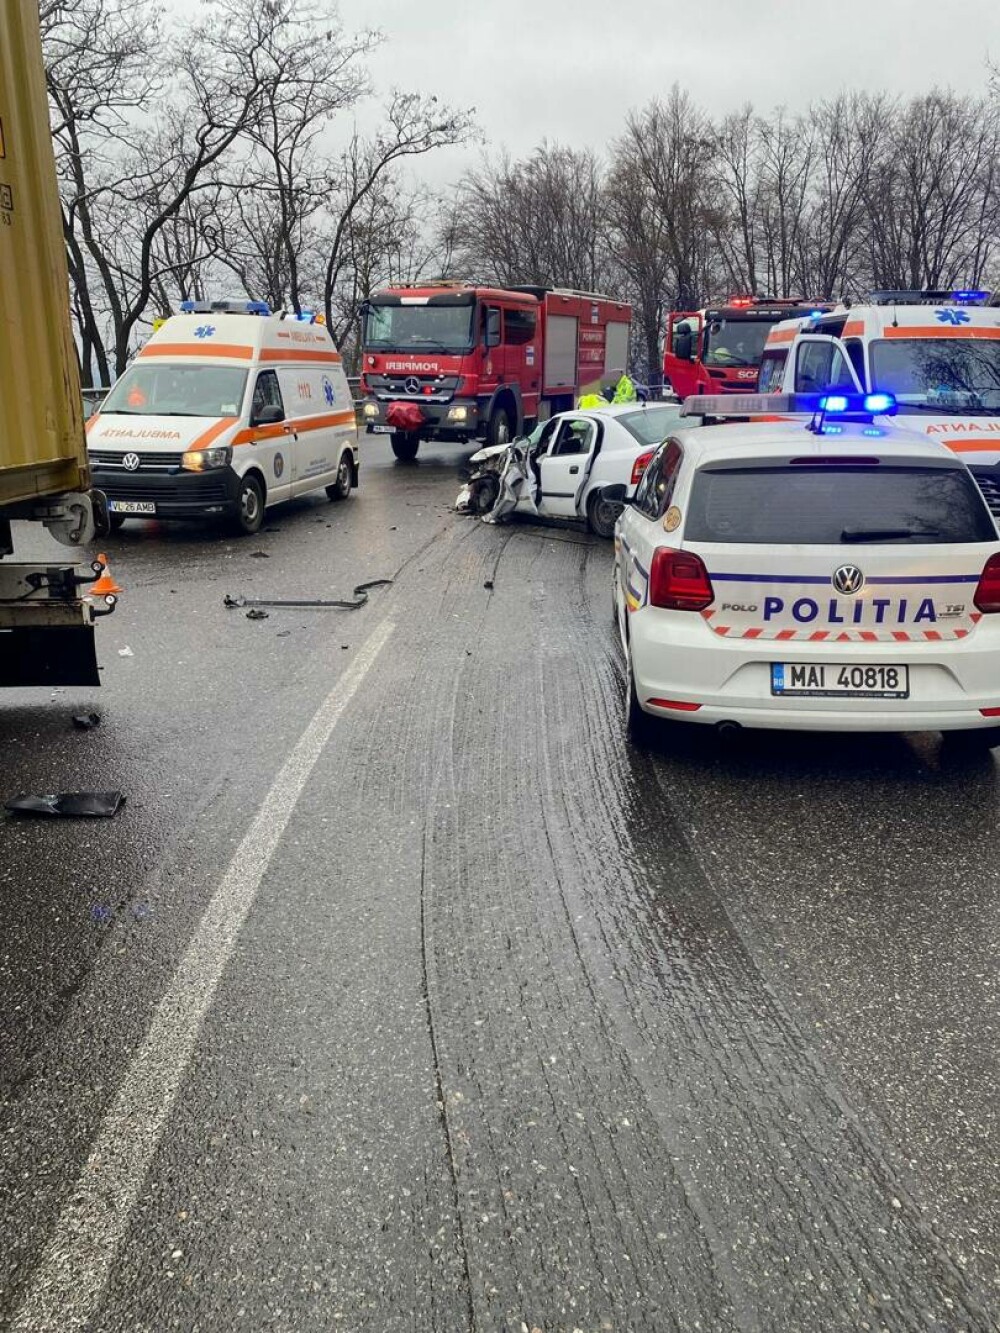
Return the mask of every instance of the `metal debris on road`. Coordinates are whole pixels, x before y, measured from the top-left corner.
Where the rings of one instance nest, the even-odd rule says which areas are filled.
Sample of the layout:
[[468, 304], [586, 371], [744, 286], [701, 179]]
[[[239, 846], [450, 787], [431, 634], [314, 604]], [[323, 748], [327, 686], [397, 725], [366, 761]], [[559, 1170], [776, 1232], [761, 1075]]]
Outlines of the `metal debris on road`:
[[14, 814], [43, 817], [60, 817], [109, 818], [116, 814], [127, 799], [120, 791], [100, 792], [74, 792], [38, 795], [22, 794], [12, 798], [5, 803], [5, 809]]
[[94, 712], [73, 715], [72, 720], [72, 724], [77, 730], [88, 731], [96, 728], [101, 724], [101, 719], [100, 715]]
[[122, 657], [133, 657], [134, 655], [133, 650], [127, 645], [118, 651], [118, 655]]
[[250, 558], [271, 558], [268, 552], [261, 550], [250, 552]]
[[253, 607], [245, 613], [248, 620], [257, 621], [267, 619], [269, 615], [268, 611]]
[[234, 596], [227, 593], [224, 597], [224, 606], [228, 608], [329, 608], [358, 609], [368, 603], [368, 589], [392, 584], [394, 579], [385, 578], [372, 580], [354, 586], [352, 599], [293, 599], [251, 598], [240, 595]]

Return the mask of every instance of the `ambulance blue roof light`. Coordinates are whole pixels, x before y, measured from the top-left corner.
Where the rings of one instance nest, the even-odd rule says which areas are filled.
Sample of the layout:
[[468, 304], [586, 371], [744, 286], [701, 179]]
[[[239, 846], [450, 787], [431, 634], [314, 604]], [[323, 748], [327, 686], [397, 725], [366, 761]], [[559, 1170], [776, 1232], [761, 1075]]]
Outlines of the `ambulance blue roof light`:
[[268, 316], [272, 313], [270, 308], [266, 302], [247, 300], [229, 300], [212, 301], [200, 300], [187, 300], [180, 303], [180, 313], [206, 313], [219, 314], [223, 313], [248, 314]]

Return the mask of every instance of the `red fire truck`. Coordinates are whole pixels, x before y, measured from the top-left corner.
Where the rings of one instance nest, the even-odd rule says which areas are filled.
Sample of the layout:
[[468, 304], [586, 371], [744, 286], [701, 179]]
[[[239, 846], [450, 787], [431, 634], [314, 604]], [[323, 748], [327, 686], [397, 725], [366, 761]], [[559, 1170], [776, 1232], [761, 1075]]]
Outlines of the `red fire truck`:
[[833, 308], [831, 304], [810, 302], [800, 297], [784, 298], [731, 296], [725, 302], [697, 311], [671, 313], [668, 318], [664, 359], [664, 375], [681, 399], [698, 393], [752, 392], [756, 389], [760, 364], [769, 331], [777, 321], [824, 313]]
[[363, 309], [362, 414], [368, 433], [388, 433], [395, 457], [412, 461], [422, 440], [506, 442], [554, 413], [572, 408], [578, 395], [596, 388], [608, 371], [627, 368], [631, 306], [593, 293], [531, 287], [496, 288], [446, 280], [419, 285], [388, 288], [373, 295]]

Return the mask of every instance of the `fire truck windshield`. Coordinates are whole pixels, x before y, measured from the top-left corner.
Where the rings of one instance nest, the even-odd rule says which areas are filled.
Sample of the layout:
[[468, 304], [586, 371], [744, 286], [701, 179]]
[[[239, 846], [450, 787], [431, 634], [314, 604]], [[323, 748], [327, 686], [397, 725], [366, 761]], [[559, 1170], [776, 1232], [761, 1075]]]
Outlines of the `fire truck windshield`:
[[974, 412], [979, 411], [995, 413], [1000, 409], [1000, 341], [962, 338], [917, 338], [874, 341], [871, 346], [871, 386], [896, 395], [900, 411]]
[[709, 320], [705, 333], [703, 359], [705, 365], [719, 367], [757, 367], [760, 363], [768, 334], [773, 326], [774, 320], [732, 319], [716, 318]]
[[372, 304], [368, 307], [365, 319], [364, 344], [366, 348], [396, 350], [428, 349], [459, 352], [469, 351], [473, 345], [473, 307], [472, 303], [460, 305], [392, 305]]

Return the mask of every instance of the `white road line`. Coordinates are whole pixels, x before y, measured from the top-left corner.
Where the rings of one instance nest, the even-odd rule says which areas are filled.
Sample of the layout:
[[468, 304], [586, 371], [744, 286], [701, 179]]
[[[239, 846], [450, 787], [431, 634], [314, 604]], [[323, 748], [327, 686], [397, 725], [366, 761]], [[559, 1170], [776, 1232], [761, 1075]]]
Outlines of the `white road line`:
[[281, 769], [231, 861], [155, 1013], [146, 1038], [128, 1068], [114, 1104], [106, 1116], [72, 1195], [61, 1213], [30, 1286], [10, 1326], [11, 1333], [67, 1333], [82, 1326], [97, 1310], [114, 1260], [197, 1041], [205, 1017], [268, 868], [302, 792], [338, 720], [395, 629], [385, 620], [374, 630], [314, 716]]

